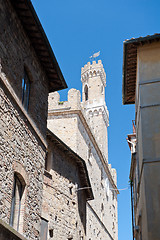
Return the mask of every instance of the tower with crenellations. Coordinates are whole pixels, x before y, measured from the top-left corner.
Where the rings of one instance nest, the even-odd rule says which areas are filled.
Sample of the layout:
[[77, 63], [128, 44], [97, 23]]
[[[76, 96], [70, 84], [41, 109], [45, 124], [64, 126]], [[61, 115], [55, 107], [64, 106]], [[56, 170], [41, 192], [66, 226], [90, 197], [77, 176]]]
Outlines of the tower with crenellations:
[[108, 112], [105, 100], [106, 75], [103, 65], [101, 60], [99, 60], [97, 64], [94, 60], [92, 64], [89, 61], [81, 70], [82, 92], [82, 105], [87, 119], [91, 128], [94, 133], [95, 137], [102, 152], [107, 160], [108, 162], [108, 139], [107, 128], [109, 125], [109, 112]]
[[116, 170], [109, 165], [108, 156], [108, 142], [107, 129], [109, 125], [109, 115], [106, 104], [105, 99], [106, 74], [101, 60], [97, 61], [89, 62], [81, 69], [82, 93], [82, 102], [80, 91], [75, 89], [70, 89], [68, 92], [68, 97], [67, 101], [60, 101], [60, 96], [58, 92], [56, 92], [49, 94], [48, 128], [64, 142], [85, 161], [93, 192], [94, 200], [87, 202], [86, 235], [86, 240], [96, 239], [99, 240], [118, 240], [118, 230], [117, 207], [117, 197], [118, 193], [117, 184], [117, 177]]

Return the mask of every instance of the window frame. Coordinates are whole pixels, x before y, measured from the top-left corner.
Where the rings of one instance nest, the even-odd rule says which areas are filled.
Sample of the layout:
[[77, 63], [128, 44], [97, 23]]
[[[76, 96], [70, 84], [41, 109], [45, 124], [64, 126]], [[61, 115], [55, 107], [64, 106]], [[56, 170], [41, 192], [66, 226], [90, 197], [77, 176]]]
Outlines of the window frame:
[[[22, 201], [22, 199], [24, 196], [25, 183], [24, 182], [18, 175], [19, 174], [15, 173], [14, 176], [13, 188], [12, 195], [11, 207], [10, 218], [9, 224], [17, 231], [19, 231], [20, 225], [21, 224], [20, 221], [22, 217], [23, 219], [22, 212], [23, 212], [22, 205], [24, 204], [21, 202], [25, 200], [23, 199]], [[16, 210], [18, 209], [18, 214], [16, 214]]]

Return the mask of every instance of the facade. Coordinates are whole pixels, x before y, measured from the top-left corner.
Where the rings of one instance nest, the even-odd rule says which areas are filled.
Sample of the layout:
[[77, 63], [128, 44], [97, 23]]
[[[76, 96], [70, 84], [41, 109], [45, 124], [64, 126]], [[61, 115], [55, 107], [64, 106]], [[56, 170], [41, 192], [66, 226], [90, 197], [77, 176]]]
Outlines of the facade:
[[43, 197], [42, 216], [44, 223], [46, 223], [46, 231], [43, 229], [42, 233], [45, 234], [47, 233], [48, 236], [42, 236], [40, 240], [47, 239], [81, 239], [79, 240], [85, 239], [86, 233], [86, 202], [93, 199], [93, 195], [90, 183], [86, 166], [85, 161], [75, 153], [66, 145], [51, 132], [48, 130], [47, 134], [48, 148], [47, 160], [46, 165], [46, 169], [44, 175], [43, 193]]
[[160, 99], [159, 95], [160, 87], [160, 34], [155, 34], [155, 35], [133, 39], [124, 42], [124, 57], [123, 80], [123, 100], [124, 104], [128, 104], [135, 103], [135, 125], [133, 134], [129, 134], [128, 139], [132, 154], [131, 163], [130, 178], [132, 187], [133, 203], [133, 238], [137, 240], [158, 240], [160, 237], [160, 230], [159, 226], [160, 218], [160, 198], [159, 194], [160, 172], [160, 126], [159, 122], [160, 116]]
[[66, 84], [44, 32], [36, 14], [30, 1], [22, 0], [13, 1], [9, 0], [4, 1], [0, 0], [0, 74], [0, 220], [0, 239], [40, 239], [42, 202], [43, 178], [47, 145], [46, 137], [48, 104], [48, 93], [52, 91], [65, 88]]
[[61, 103], [59, 94], [57, 92], [49, 94], [48, 128], [56, 135], [85, 161], [93, 190], [94, 200], [87, 202], [87, 224], [86, 228], [87, 235], [86, 239], [89, 240], [93, 239], [106, 240], [111, 239], [118, 240], [117, 211], [117, 196], [118, 192], [116, 184], [116, 170], [112, 168], [108, 161], [107, 132], [107, 128], [109, 124], [109, 116], [105, 101], [105, 97], [106, 75], [101, 61], [99, 59], [98, 63], [95, 62], [86, 64], [81, 72], [82, 90], [82, 103], [80, 93], [77, 89], [70, 89], [68, 93], [68, 101], [62, 102]]

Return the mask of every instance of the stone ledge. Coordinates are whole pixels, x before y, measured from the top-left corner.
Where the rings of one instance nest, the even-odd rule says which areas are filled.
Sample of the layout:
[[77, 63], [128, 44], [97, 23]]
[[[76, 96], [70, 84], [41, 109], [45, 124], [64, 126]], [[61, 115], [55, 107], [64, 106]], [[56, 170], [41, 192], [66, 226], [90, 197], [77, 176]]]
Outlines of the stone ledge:
[[10, 240], [26, 240], [26, 238], [24, 237], [9, 225], [2, 220], [0, 218], [0, 240], [7, 240], [5, 239]]

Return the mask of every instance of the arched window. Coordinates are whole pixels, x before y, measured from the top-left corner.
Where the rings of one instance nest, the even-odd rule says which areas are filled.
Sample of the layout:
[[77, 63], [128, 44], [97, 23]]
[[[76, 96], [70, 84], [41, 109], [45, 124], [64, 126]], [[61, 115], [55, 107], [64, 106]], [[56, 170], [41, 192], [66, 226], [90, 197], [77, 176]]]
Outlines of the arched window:
[[84, 90], [85, 97], [85, 101], [89, 100], [88, 99], [88, 86], [86, 84]]
[[23, 199], [24, 193], [25, 183], [24, 181], [19, 174], [15, 173], [14, 178], [13, 190], [12, 195], [11, 211], [10, 220], [10, 225], [16, 230], [20, 232], [22, 232], [23, 218], [24, 202], [24, 197]]

